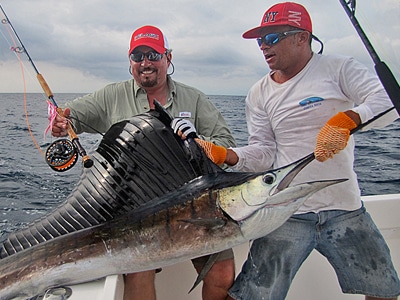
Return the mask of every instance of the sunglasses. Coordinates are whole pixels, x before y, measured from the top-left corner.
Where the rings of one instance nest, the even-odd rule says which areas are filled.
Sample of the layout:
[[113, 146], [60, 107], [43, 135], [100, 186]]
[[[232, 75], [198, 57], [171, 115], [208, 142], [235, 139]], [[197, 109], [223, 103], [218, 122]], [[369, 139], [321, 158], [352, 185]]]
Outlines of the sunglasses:
[[146, 53], [138, 52], [132, 52], [130, 55], [130, 59], [135, 62], [142, 62], [146, 56], [149, 61], [160, 61], [163, 55], [155, 51], [150, 51]]
[[257, 42], [259, 46], [261, 46], [263, 42], [264, 43], [269, 46], [275, 45], [276, 44], [280, 41], [284, 39], [289, 36], [296, 34], [303, 31], [304, 30], [291, 30], [291, 31], [276, 33], [271, 33], [264, 36], [260, 38], [257, 38]]

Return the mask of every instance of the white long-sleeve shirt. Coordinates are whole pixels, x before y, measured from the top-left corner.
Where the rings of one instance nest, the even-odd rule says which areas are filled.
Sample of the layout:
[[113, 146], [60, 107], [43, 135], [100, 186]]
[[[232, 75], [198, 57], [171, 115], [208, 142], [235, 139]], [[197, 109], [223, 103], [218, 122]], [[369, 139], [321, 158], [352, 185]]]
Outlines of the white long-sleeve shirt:
[[[302, 71], [289, 80], [281, 84], [272, 80], [271, 73], [266, 75], [251, 88], [246, 99], [246, 116], [249, 133], [248, 146], [233, 149], [239, 157], [238, 164], [232, 168], [236, 171], [258, 171], [285, 166], [313, 152], [318, 132], [330, 118], [339, 112], [351, 109], [359, 114], [363, 123], [380, 113], [393, 106], [378, 78], [364, 66], [350, 57], [334, 56], [329, 55], [325, 56], [313, 54], [312, 58]], [[298, 174], [292, 184], [318, 180], [344, 178], [349, 178], [346, 182], [323, 189], [309, 198], [297, 213], [314, 212], [333, 209], [352, 210], [360, 208], [361, 204], [360, 193], [356, 174], [353, 169], [354, 155], [354, 140], [351, 136], [347, 147], [332, 159], [322, 163], [315, 160]], [[390, 118], [386, 125], [394, 120]]]

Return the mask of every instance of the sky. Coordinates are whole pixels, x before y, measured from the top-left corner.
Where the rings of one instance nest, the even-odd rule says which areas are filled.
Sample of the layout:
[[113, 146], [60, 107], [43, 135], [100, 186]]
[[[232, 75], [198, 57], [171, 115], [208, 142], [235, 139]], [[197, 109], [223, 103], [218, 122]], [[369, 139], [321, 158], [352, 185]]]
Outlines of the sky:
[[[204, 0], [200, 1], [184, 0], [84, 0], [0, 0], [2, 6], [38, 70], [44, 77], [53, 93], [90, 93], [109, 83], [130, 79], [128, 57], [127, 53], [132, 32], [140, 26], [149, 24], [159, 27], [167, 37], [172, 50], [174, 68], [173, 79], [195, 87], [210, 95], [246, 95], [250, 87], [269, 71], [268, 67], [255, 40], [242, 39], [242, 34], [249, 29], [258, 26], [265, 11], [276, 2], [263, 0]], [[313, 24], [313, 33], [324, 42], [324, 54], [338, 54], [352, 56], [374, 71], [374, 64], [339, 0], [297, 0], [309, 10]], [[357, 0], [356, 17], [382, 61], [386, 63], [400, 82], [400, 0]], [[43, 92], [36, 78], [36, 73], [25, 55], [21, 54], [22, 68], [17, 56], [10, 48], [13, 44], [5, 25], [0, 24], [0, 93], [23, 93], [25, 84], [27, 92]], [[313, 51], [318, 52], [319, 44], [313, 42]]]

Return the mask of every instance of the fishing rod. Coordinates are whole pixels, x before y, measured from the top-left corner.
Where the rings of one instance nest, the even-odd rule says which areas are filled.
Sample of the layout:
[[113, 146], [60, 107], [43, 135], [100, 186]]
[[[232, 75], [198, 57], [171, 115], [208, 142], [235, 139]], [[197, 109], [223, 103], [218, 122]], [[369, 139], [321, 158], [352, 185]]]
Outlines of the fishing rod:
[[398, 113], [400, 114], [400, 87], [393, 74], [389, 68], [380, 58], [360, 25], [355, 15], [356, 0], [339, 0], [346, 12], [358, 34], [365, 46], [372, 59], [375, 64], [375, 69], [378, 76], [387, 93]]
[[[46, 162], [53, 170], [61, 172], [65, 171], [73, 167], [76, 163], [78, 154], [82, 157], [84, 167], [88, 168], [92, 166], [93, 162], [87, 154], [85, 150], [81, 145], [78, 137], [70, 123], [67, 123], [67, 130], [70, 140], [66, 139], [61, 139], [54, 142], [49, 146], [46, 152], [45, 157]], [[53, 94], [43, 76], [38, 70], [27, 50], [7, 15], [0, 4], [0, 8], [5, 18], [2, 20], [2, 24], [9, 25], [18, 41], [21, 47], [12, 47], [12, 50], [18, 53], [25, 53], [28, 59], [36, 73], [38, 81], [49, 100], [52, 106], [56, 108], [56, 113], [62, 117], [65, 117], [62, 108], [58, 107]]]

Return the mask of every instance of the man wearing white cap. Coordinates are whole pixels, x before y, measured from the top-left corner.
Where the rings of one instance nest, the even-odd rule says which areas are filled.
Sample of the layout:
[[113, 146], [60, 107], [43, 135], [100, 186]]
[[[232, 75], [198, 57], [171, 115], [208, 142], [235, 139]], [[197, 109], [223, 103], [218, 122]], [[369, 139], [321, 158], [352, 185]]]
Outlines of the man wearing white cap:
[[274, 5], [266, 11], [259, 26], [244, 33], [243, 38], [256, 40], [271, 71], [251, 87], [246, 99], [246, 110], [249, 135], [249, 146], [229, 149], [203, 141], [197, 141], [215, 162], [230, 164], [235, 171], [260, 171], [284, 166], [314, 152], [316, 159], [294, 178], [293, 184], [324, 179], [349, 178], [346, 182], [326, 188], [312, 195], [286, 223], [270, 234], [253, 242], [248, 258], [229, 293], [233, 299], [259, 300], [263, 299], [278, 300], [285, 299], [293, 278], [305, 259], [314, 248], [327, 258], [335, 270], [343, 293], [365, 294], [367, 299], [396, 299], [400, 292], [399, 278], [392, 263], [389, 250], [384, 239], [363, 206], [356, 175], [353, 169], [354, 155], [354, 139], [349, 133], [354, 128], [393, 106], [377, 77], [365, 67], [350, 57], [317, 54], [312, 51], [311, 45], [312, 39], [319, 41], [313, 34], [310, 16], [302, 5], [290, 1]]
[[[130, 69], [133, 79], [111, 84], [93, 93], [66, 103], [64, 109], [64, 115], [70, 118], [77, 133], [86, 132], [106, 132], [113, 124], [131, 117], [148, 111], [154, 108], [153, 100], [156, 99], [175, 118], [171, 125], [176, 133], [179, 129], [186, 136], [193, 132], [203, 139], [225, 147], [235, 146], [235, 142], [223, 117], [205, 94], [196, 89], [173, 80], [168, 73], [172, 58], [171, 50], [164, 34], [155, 26], [143, 26], [133, 32], [128, 53], [130, 60]], [[229, 249], [220, 253], [216, 261], [203, 280], [203, 298], [209, 300], [221, 300], [226, 298], [228, 289], [232, 285], [234, 277], [234, 266], [233, 251]], [[153, 300], [157, 298], [154, 284], [155, 270], [137, 273], [126, 274], [124, 300]], [[67, 119], [58, 116], [53, 126], [52, 131], [53, 136], [66, 136]], [[191, 260], [199, 273], [210, 256], [207, 256]]]

